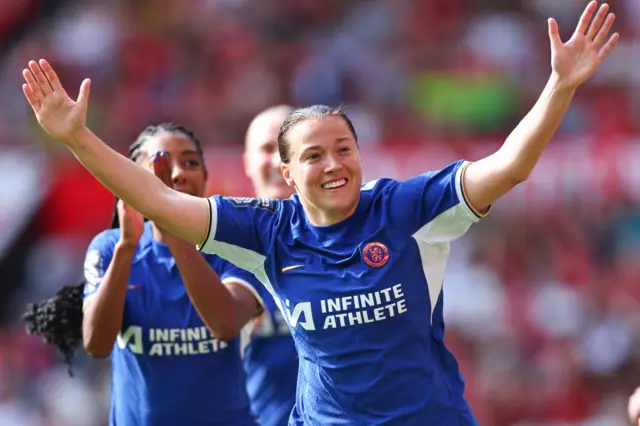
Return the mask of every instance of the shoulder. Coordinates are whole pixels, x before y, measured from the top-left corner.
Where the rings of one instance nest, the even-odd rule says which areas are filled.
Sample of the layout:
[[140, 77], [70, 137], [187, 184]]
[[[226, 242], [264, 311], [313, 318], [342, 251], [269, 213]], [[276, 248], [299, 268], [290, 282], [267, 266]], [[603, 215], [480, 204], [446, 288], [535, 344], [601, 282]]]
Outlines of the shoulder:
[[119, 238], [120, 234], [119, 229], [109, 229], [97, 234], [90, 243], [85, 256], [84, 265], [84, 275], [87, 282], [96, 285], [104, 274], [112, 256], [114, 248]]
[[394, 186], [398, 184], [398, 181], [390, 178], [380, 178], [364, 183], [361, 187], [361, 192], [366, 193], [372, 195], [377, 195], [385, 191], [391, 190]]
[[275, 213], [279, 208], [281, 203], [279, 199], [265, 198], [239, 197], [225, 197], [217, 195], [210, 198], [212, 201], [218, 203], [225, 202], [229, 207], [236, 208], [251, 208], [261, 210], [266, 212]]
[[92, 240], [89, 246], [89, 249], [97, 250], [112, 249], [120, 238], [120, 228], [112, 229], [105, 230], [97, 234]]

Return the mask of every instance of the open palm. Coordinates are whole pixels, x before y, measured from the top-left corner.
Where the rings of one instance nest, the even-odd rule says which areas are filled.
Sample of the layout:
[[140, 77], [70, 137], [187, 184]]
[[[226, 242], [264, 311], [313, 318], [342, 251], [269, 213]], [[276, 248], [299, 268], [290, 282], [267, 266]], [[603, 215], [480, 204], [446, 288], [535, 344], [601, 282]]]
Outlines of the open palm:
[[594, 73], [608, 53], [612, 50], [619, 37], [617, 33], [607, 38], [615, 20], [615, 15], [608, 12], [610, 7], [606, 4], [601, 5], [594, 17], [598, 5], [597, 1], [591, 1], [587, 6], [580, 19], [575, 31], [570, 40], [564, 44], [560, 38], [557, 22], [553, 19], [549, 19], [549, 35], [551, 44], [552, 68], [557, 79], [569, 87], [576, 87], [583, 83]]
[[90, 85], [90, 80], [83, 80], [77, 101], [71, 99], [62, 86], [57, 75], [49, 63], [43, 59], [39, 63], [30, 60], [28, 68], [23, 70], [23, 76], [26, 82], [23, 86], [23, 91], [27, 100], [32, 108], [40, 125], [52, 136], [63, 143], [70, 143], [73, 139], [74, 135], [85, 128]]

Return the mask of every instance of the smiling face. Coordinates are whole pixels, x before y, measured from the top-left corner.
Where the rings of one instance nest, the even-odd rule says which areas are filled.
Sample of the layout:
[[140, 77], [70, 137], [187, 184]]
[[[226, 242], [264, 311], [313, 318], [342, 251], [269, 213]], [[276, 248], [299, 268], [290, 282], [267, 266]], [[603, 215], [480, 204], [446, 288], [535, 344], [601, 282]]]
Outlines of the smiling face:
[[140, 148], [140, 156], [138, 160], [140, 164], [153, 170], [152, 160], [154, 155], [160, 151], [166, 152], [168, 156], [172, 186], [175, 190], [192, 195], [201, 197], [204, 195], [206, 183], [206, 173], [202, 155], [198, 150], [194, 142], [186, 136], [175, 132], [161, 131], [147, 139]]
[[310, 221], [315, 225], [325, 226], [340, 222], [353, 214], [358, 204], [362, 179], [362, 169], [359, 149], [354, 135], [344, 118], [336, 115], [330, 115], [323, 118], [300, 121], [292, 126], [285, 135], [288, 143], [289, 162], [281, 166], [282, 174], [289, 185], [295, 186]]

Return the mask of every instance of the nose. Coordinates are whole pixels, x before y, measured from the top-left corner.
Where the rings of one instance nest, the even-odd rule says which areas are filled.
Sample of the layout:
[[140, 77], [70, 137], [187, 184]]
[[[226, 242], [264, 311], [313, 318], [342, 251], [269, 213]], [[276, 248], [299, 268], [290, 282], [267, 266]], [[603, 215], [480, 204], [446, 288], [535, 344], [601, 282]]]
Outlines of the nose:
[[271, 154], [271, 159], [270, 157], [271, 163], [271, 165], [273, 168], [280, 169], [281, 161], [280, 156], [278, 151], [275, 151], [275, 152]]
[[185, 171], [184, 169], [179, 163], [175, 162], [172, 166], [171, 174], [171, 178], [173, 183], [181, 183], [185, 181]]
[[342, 168], [342, 165], [337, 157], [333, 155], [328, 155], [326, 156], [325, 165], [325, 173], [330, 174], [330, 173], [334, 173], [338, 171]]

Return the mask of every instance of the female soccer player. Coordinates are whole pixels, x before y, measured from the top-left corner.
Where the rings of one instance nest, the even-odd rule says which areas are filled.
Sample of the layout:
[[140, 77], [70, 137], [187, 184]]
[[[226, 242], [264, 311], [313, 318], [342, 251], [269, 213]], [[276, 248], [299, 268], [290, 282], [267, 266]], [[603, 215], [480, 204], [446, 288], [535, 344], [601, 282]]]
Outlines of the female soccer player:
[[[287, 322], [271, 295], [263, 294], [265, 312], [256, 322], [250, 343], [245, 350], [244, 359], [247, 376], [247, 387], [253, 411], [262, 426], [286, 426], [295, 401], [296, 384], [298, 373], [298, 357]], [[285, 199], [291, 196], [293, 191], [280, 174], [280, 160], [277, 143], [279, 128], [294, 108], [283, 105], [269, 108], [256, 116], [248, 128], [245, 140], [245, 149], [243, 157], [245, 172], [251, 181], [257, 197], [266, 198]]]
[[[215, 196], [207, 200], [170, 190], [151, 173], [119, 156], [84, 126], [89, 92], [89, 80], [83, 82], [77, 102], [69, 98], [49, 63], [31, 61], [23, 74], [27, 82], [23, 90], [42, 127], [67, 146], [107, 188], [150, 219], [207, 252], [214, 252], [256, 275], [273, 296], [288, 320], [300, 359], [296, 404], [290, 419], [290, 424], [323, 425], [473, 425], [477, 424], [463, 396], [464, 387], [456, 361], [443, 344], [442, 281], [450, 242], [463, 235], [489, 208], [492, 203], [528, 177], [557, 128], [578, 86], [590, 77], [619, 38], [617, 34], [606, 40], [615, 18], [604, 4], [595, 15], [597, 2], [589, 3], [570, 41], [562, 43], [555, 19], [548, 20], [552, 54], [552, 74], [538, 102], [495, 154], [474, 163], [458, 161], [437, 172], [418, 176], [405, 182], [383, 179], [361, 186], [362, 172], [356, 134], [350, 121], [342, 112], [318, 105], [293, 112], [282, 125], [278, 141], [283, 177], [298, 193], [289, 200], [243, 199]], [[230, 297], [227, 288], [218, 284], [219, 304]], [[160, 153], [155, 157], [163, 170], [166, 160]]]
[[[112, 388], [110, 424], [119, 426], [168, 425], [255, 425], [246, 391], [240, 339], [236, 337], [244, 324], [260, 313], [260, 297], [254, 292], [253, 276], [214, 255], [201, 255], [192, 244], [181, 241], [151, 222], [145, 223], [143, 217], [130, 207], [118, 202], [113, 228], [96, 236], [88, 248], [84, 267], [85, 277], [84, 292], [72, 287], [62, 290], [54, 300], [31, 307], [27, 319], [30, 330], [59, 345], [68, 360], [76, 343], [73, 339], [82, 336], [86, 351], [95, 357], [112, 356]], [[130, 149], [131, 160], [152, 169], [153, 154], [160, 149], [165, 153], [165, 182], [178, 191], [195, 196], [203, 196], [206, 174], [200, 143], [191, 132], [180, 126], [162, 124], [145, 129]], [[229, 297], [228, 305], [215, 307], [219, 312], [212, 316], [209, 300], [215, 296], [209, 289], [223, 286]], [[84, 293], [84, 319], [82, 313], [82, 293]], [[192, 305], [189, 296], [198, 302]]]

